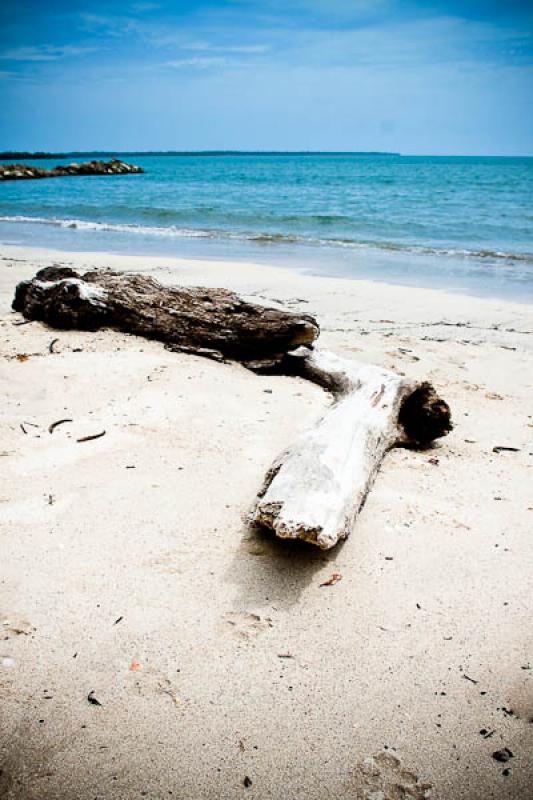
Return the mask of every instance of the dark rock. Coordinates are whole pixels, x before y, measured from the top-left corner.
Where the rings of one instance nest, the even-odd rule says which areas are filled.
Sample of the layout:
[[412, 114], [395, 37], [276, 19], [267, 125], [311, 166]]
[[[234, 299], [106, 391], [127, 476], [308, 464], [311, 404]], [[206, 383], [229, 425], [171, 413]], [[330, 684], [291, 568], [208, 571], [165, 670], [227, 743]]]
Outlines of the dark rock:
[[508, 762], [508, 761], [515, 756], [509, 748], [506, 747], [500, 750], [493, 752], [492, 756], [495, 760], [499, 762], [504, 763]]
[[96, 175], [135, 174], [144, 173], [143, 169], [135, 165], [128, 164], [118, 159], [113, 159], [107, 162], [94, 160], [86, 163], [73, 163], [63, 166], [59, 165], [51, 169], [44, 169], [22, 164], [0, 164], [0, 181], [5, 180], [38, 179], [40, 178], [82, 175]]

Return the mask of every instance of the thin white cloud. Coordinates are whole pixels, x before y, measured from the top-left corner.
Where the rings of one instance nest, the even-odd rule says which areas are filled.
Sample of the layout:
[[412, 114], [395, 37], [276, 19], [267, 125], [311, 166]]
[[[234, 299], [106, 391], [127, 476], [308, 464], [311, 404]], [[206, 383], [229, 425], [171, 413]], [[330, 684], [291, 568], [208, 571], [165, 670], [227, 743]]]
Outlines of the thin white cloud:
[[146, 23], [135, 18], [121, 15], [117, 16], [97, 14], [85, 12], [81, 12], [78, 16], [82, 27], [92, 33], [104, 34], [113, 37], [122, 38], [131, 34], [142, 36], [150, 30], [150, 26], [146, 27]]
[[204, 52], [215, 52], [241, 54], [259, 54], [268, 52], [269, 48], [267, 45], [263, 44], [213, 45], [207, 42], [198, 41], [200, 42], [191, 42], [182, 44], [181, 49], [186, 50]]
[[6, 60], [28, 62], [35, 62], [54, 61], [70, 57], [75, 57], [87, 54], [96, 51], [97, 47], [66, 46], [60, 47], [46, 45], [41, 46], [22, 46], [1, 52], [0, 57], [1, 60]]
[[151, 2], [138, 2], [133, 4], [131, 8], [133, 12], [138, 13], [148, 12], [160, 8], [160, 4]]
[[[320, 29], [313, 31], [306, 30], [278, 38], [276, 49], [276, 63], [322, 68], [327, 66], [354, 67], [368, 66], [391, 69], [402, 67], [414, 68], [444, 63], [502, 63], [527, 59], [528, 52], [526, 35], [517, 30], [499, 28], [485, 22], [468, 22], [459, 17], [443, 16], [416, 20], [388, 22], [378, 26], [367, 26], [356, 29], [346, 29], [326, 32]], [[516, 50], [510, 59], [509, 52], [512, 47]]]
[[183, 68], [190, 67], [200, 69], [207, 69], [217, 67], [227, 66], [229, 63], [227, 59], [220, 57], [192, 57], [194, 58], [180, 59], [167, 61], [165, 65], [175, 68]]

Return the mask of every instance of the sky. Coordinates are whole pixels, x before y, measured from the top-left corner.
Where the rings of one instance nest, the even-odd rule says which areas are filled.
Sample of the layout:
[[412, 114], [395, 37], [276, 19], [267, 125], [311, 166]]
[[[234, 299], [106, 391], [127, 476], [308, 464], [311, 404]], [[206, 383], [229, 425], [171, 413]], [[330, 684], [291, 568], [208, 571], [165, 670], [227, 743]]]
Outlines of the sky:
[[533, 155], [533, 1], [455, 0], [451, 2], [403, 0], [172, 0], [128, 2], [93, 0], [3, 0], [0, 9], [0, 149], [67, 151], [78, 150], [383, 150], [408, 154]]

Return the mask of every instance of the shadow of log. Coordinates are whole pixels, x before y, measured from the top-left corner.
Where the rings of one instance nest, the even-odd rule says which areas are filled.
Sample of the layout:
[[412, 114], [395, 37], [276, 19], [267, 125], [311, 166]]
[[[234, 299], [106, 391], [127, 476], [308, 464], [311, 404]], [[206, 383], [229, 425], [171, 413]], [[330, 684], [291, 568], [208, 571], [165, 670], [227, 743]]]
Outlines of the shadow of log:
[[250, 523], [244, 528], [240, 546], [236, 551], [226, 576], [227, 580], [236, 586], [235, 607], [241, 609], [272, 607], [282, 610], [288, 610], [299, 603], [302, 595], [308, 587], [318, 582], [317, 574], [329, 563], [339, 556], [343, 543], [334, 551], [323, 551], [300, 540], [281, 540], [266, 528]]

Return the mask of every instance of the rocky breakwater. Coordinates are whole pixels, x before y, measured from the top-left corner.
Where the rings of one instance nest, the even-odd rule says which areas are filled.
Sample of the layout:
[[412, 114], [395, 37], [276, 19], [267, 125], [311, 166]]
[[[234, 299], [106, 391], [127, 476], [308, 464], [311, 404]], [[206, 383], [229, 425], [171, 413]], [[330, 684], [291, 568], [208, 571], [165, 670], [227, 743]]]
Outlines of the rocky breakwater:
[[57, 166], [52, 169], [45, 169], [24, 164], [0, 164], [0, 180], [15, 180], [34, 179], [81, 175], [98, 175], [137, 174], [145, 172], [142, 168], [134, 165], [128, 164], [118, 159], [113, 159], [108, 162], [97, 160], [79, 164], [73, 163], [63, 166]]

